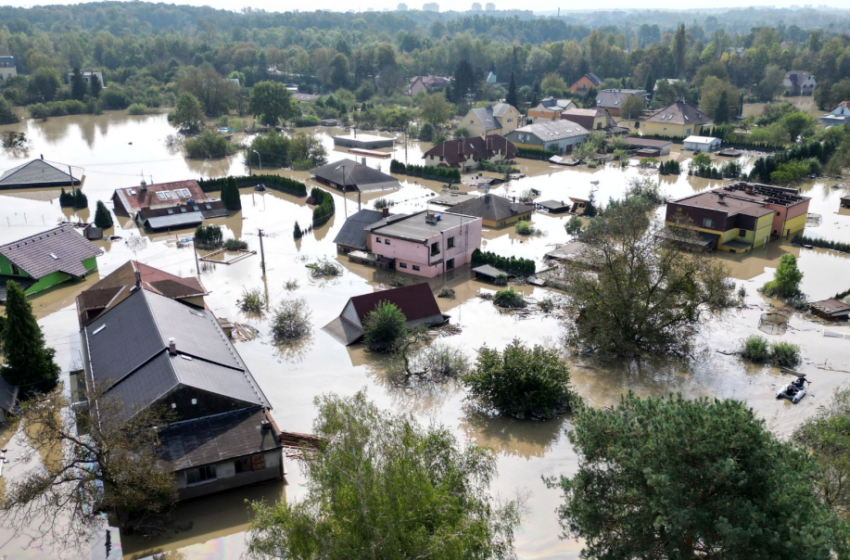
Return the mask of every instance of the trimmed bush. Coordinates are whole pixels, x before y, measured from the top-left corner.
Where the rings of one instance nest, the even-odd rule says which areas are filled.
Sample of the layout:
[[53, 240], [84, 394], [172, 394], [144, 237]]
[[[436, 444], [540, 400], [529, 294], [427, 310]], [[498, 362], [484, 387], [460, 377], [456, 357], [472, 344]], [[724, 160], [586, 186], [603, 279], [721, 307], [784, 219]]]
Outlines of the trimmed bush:
[[831, 249], [839, 252], [850, 253], [850, 243], [819, 238], [808, 237], [802, 234], [796, 234], [793, 239], [792, 242], [796, 244], [801, 244], [811, 245], [815, 247]]
[[316, 205], [313, 211], [313, 226], [318, 227], [327, 222], [335, 214], [335, 206], [333, 198], [331, 194], [317, 187], [311, 188], [310, 196]]
[[421, 166], [410, 164], [405, 164], [397, 160], [393, 159], [390, 165], [390, 172], [392, 173], [424, 178], [429, 180], [444, 181], [451, 183], [460, 182], [461, 178], [460, 170], [446, 167]]
[[554, 151], [544, 150], [539, 148], [517, 147], [517, 156], [522, 158], [540, 160], [548, 161], [552, 157], [558, 154]]
[[487, 264], [512, 274], [524, 276], [528, 276], [534, 274], [536, 270], [536, 265], [534, 260], [514, 257], [506, 258], [491, 252], [487, 252], [475, 249], [472, 254], [472, 266], [475, 267]]
[[204, 192], [222, 191], [225, 184], [232, 179], [238, 188], [253, 187], [262, 184], [267, 188], [295, 196], [302, 197], [307, 196], [306, 185], [299, 181], [276, 175], [250, 175], [252, 176], [234, 177], [226, 177], [214, 179], [200, 179], [198, 182]]
[[98, 200], [96, 206], [96, 210], [94, 220], [94, 224], [97, 228], [106, 229], [113, 227], [113, 220], [110, 212], [102, 201]]
[[521, 220], [516, 223], [516, 232], [521, 235], [531, 235], [537, 233], [537, 230], [530, 221]]
[[199, 225], [195, 231], [194, 242], [196, 246], [205, 249], [213, 249], [221, 247], [223, 244], [223, 237], [221, 228], [216, 225]]

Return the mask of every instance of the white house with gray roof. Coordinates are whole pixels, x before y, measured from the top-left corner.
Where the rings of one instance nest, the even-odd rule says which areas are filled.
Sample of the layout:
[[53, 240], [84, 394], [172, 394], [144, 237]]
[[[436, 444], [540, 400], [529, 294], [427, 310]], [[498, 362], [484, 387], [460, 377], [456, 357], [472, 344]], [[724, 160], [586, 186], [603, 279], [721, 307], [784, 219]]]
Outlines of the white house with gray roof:
[[0, 56], [0, 83], [4, 82], [5, 80], [9, 78], [17, 75], [15, 58], [12, 56]]
[[461, 121], [460, 126], [467, 129], [469, 136], [483, 136], [495, 134], [503, 136], [521, 126], [522, 116], [516, 108], [506, 103], [498, 103], [491, 106], [471, 109]]
[[568, 120], [561, 120], [557, 121], [542, 121], [519, 128], [506, 135], [507, 139], [518, 147], [536, 148], [556, 152], [560, 154], [572, 151], [573, 147], [584, 141], [589, 136], [589, 131], [580, 125]]

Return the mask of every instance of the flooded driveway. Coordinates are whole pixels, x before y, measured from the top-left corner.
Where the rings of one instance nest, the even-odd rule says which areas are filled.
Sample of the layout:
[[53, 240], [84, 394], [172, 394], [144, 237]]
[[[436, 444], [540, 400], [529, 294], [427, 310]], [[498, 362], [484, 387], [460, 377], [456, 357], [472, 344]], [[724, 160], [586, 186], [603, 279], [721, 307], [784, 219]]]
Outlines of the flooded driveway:
[[[575, 473], [578, 461], [564, 433], [570, 421], [528, 422], [483, 416], [466, 410], [463, 389], [451, 384], [414, 391], [396, 389], [384, 377], [382, 360], [357, 347], [345, 348], [320, 329], [340, 312], [348, 298], [388, 285], [392, 275], [357, 265], [337, 256], [333, 240], [343, 221], [345, 208], [353, 214], [359, 202], [351, 193], [346, 201], [334, 191], [337, 216], [296, 242], [291, 235], [295, 223], [310, 224], [312, 210], [303, 200], [274, 192], [259, 193], [244, 189], [241, 213], [211, 221], [222, 226], [226, 237], [246, 239], [251, 250], [259, 250], [258, 229], [263, 229], [267, 274], [262, 278], [259, 254], [232, 265], [215, 264], [200, 273], [209, 294], [206, 302], [216, 315], [257, 328], [259, 337], [235, 345], [274, 406], [274, 416], [281, 429], [309, 433], [315, 414], [313, 398], [328, 391], [348, 396], [363, 388], [379, 406], [412, 413], [423, 422], [437, 421], [449, 427], [463, 441], [491, 447], [498, 455], [499, 475], [492, 490], [506, 496], [528, 492], [528, 511], [516, 539], [520, 558], [578, 558], [580, 543], [560, 540], [555, 510], [561, 500], [557, 491], [546, 489], [540, 477]], [[747, 256], [722, 255], [737, 283], [747, 286], [747, 306], [704, 326], [694, 360], [605, 367], [572, 358], [572, 376], [579, 394], [594, 406], [613, 404], [628, 389], [645, 396], [680, 392], [687, 396], [744, 399], [782, 437], [815, 412], [850, 375], [850, 340], [824, 338], [822, 325], [794, 316], [787, 333], [778, 337], [801, 345], [814, 396], [795, 406], [774, 399], [776, 387], [788, 379], [771, 368], [755, 368], [721, 352], [733, 351], [741, 339], [757, 332], [759, 317], [770, 305], [755, 290], [770, 277], [782, 254], [793, 251], [804, 273], [803, 288], [814, 300], [829, 297], [850, 287], [850, 259], [829, 251], [802, 249], [777, 240]], [[119, 114], [60, 118], [0, 127], [25, 131], [32, 144], [27, 154], [0, 152], [0, 171], [39, 156], [83, 170], [90, 210], [72, 211], [58, 207], [59, 190], [0, 191], [0, 242], [7, 242], [45, 229], [62, 220], [91, 220], [97, 199], [108, 203], [115, 188], [135, 185], [143, 178], [156, 182], [247, 173], [241, 154], [214, 161], [190, 161], [165, 144], [173, 132], [164, 115], [136, 117]], [[286, 460], [287, 486], [273, 484], [181, 504], [177, 523], [183, 530], [152, 541], [113, 538], [113, 557], [144, 558], [156, 553], [174, 551], [168, 558], [202, 559], [235, 558], [243, 551], [249, 519], [243, 499], [296, 499], [304, 494], [303, 480], [296, 461]], [[81, 365], [74, 296], [131, 258], [176, 274], [197, 275], [192, 247], [179, 247], [177, 241], [192, 231], [147, 235], [126, 218], [119, 218], [112, 233], [122, 239], [96, 242], [105, 252], [98, 260], [99, 272], [79, 283], [62, 286], [33, 298], [33, 307], [64, 372]], [[437, 300], [462, 333], [445, 338], [471, 355], [482, 345], [501, 348], [516, 336], [530, 343], [559, 342], [559, 320], [552, 315], [522, 316], [502, 312], [477, 295], [494, 287], [472, 280], [467, 266], [429, 282], [435, 290], [444, 284], [455, 289], [457, 298]], [[657, 176], [634, 167], [567, 168], [521, 159], [518, 167], [529, 177], [498, 186], [492, 191], [517, 196], [532, 188], [541, 191], [541, 200], [595, 196], [598, 204], [623, 195], [630, 179]], [[541, 235], [519, 237], [512, 228], [484, 231], [483, 248], [503, 255], [535, 258], [541, 267], [544, 253], [569, 239], [563, 228], [567, 218], [537, 212], [532, 218]], [[312, 335], [296, 348], [276, 348], [269, 335], [269, 315], [280, 302], [289, 297], [303, 297], [311, 308]], [[847, 240], [850, 216], [836, 214], [841, 193], [829, 181], [804, 183], [803, 193], [812, 197], [810, 212], [822, 214], [821, 224], [808, 233]], [[369, 208], [381, 196], [393, 202], [393, 213], [425, 209], [442, 184], [401, 177], [403, 189], [364, 196], [359, 204]], [[660, 178], [662, 191], [672, 199], [716, 186], [721, 183], [684, 176]], [[257, 288], [266, 296], [270, 310], [262, 317], [246, 317], [236, 304], [245, 289]], [[329, 281], [312, 280], [305, 265], [323, 258], [337, 259], [344, 274]], [[0, 551], [12, 558], [51, 558], [49, 551], [21, 550], [21, 537], [14, 537]], [[317, 129], [331, 161], [354, 156], [334, 150], [328, 131]], [[418, 164], [429, 145], [410, 142], [407, 160]], [[97, 540], [83, 557], [104, 558], [103, 544]], [[520, 287], [529, 296], [539, 299], [553, 292], [530, 286]], [[390, 160], [369, 158], [367, 164], [387, 170]], [[3, 475], [18, 476], [25, 468], [13, 462]], [[279, 172], [306, 181], [307, 172]], [[395, 157], [404, 160], [404, 146], [395, 146]], [[687, 162], [689, 155], [675, 152], [669, 156]], [[295, 291], [285, 284], [296, 281]]]

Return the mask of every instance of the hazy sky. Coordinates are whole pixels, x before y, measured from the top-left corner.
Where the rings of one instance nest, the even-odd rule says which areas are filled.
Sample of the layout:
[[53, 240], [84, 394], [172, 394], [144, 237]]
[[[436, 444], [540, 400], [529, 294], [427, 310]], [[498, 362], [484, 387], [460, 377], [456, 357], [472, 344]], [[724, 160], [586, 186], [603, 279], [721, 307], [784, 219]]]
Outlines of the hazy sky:
[[[285, 11], [297, 9], [304, 11], [321, 9], [338, 11], [365, 10], [370, 7], [376, 10], [395, 9], [400, 0], [377, 0], [354, 2], [347, 0], [311, 0], [311, 2], [262, 0], [243, 0], [237, 3], [232, 0], [183, 0], [175, 2], [164, 1], [168, 3], [186, 4], [199, 6], [204, 5], [222, 9], [237, 10], [248, 6], [269, 11]], [[599, 10], [622, 9], [673, 9], [694, 8], [700, 6], [715, 8], [727, 8], [753, 6], [768, 6], [785, 7], [809, 5], [825, 5], [842, 8], [850, 8], [850, 0], [817, 0], [809, 4], [805, 1], [785, 0], [748, 0], [744, 2], [737, 0], [704, 0], [692, 3], [667, 0], [647, 0], [637, 3], [632, 0], [607, 0], [591, 3], [593, 9]], [[582, 9], [586, 4], [565, 0], [539, 0], [535, 2], [529, 2], [522, 0], [492, 0], [498, 9], [531, 9], [535, 11], [573, 10]], [[0, 0], [3, 4], [24, 7], [49, 4], [77, 4], [79, 0]], [[470, 9], [473, 0], [436, 0], [442, 11], [453, 10], [457, 11]], [[409, 8], [421, 9], [424, 0], [406, 1]], [[480, 0], [482, 6], [489, 0]]]

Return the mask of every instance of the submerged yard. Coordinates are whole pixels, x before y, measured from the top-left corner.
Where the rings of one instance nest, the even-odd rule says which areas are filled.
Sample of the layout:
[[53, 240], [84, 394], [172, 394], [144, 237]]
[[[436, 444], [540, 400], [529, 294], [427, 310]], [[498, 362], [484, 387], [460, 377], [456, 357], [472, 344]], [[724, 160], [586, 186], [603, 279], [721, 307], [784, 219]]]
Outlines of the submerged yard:
[[[224, 227], [226, 237], [247, 240], [250, 250], [259, 250], [258, 230], [262, 229], [267, 275], [261, 274], [259, 253], [231, 265], [215, 264], [201, 267], [202, 282], [211, 293], [205, 300], [215, 314], [256, 330], [257, 336], [235, 345], [272, 403], [276, 421], [283, 430], [309, 433], [315, 414], [313, 398], [330, 391], [349, 396], [362, 388], [381, 407], [414, 413], [421, 421], [443, 423], [462, 440], [493, 448], [498, 456], [498, 476], [493, 489], [501, 495], [527, 494], [527, 511], [516, 541], [520, 558], [578, 558], [580, 543], [560, 540], [555, 510], [561, 500], [558, 491], [547, 489], [540, 477], [574, 473], [577, 459], [563, 431], [569, 427], [568, 416], [544, 423], [487, 417], [467, 410], [462, 389], [452, 384], [400, 390], [385, 379], [383, 361], [358, 346], [344, 347], [321, 330], [353, 296], [389, 286], [392, 274], [350, 263], [337, 255], [333, 240], [345, 217], [359, 206], [355, 195], [345, 200], [335, 191], [336, 216], [297, 241], [292, 237], [293, 223], [310, 224], [312, 210], [304, 200], [272, 191], [261, 193], [243, 188], [241, 213], [211, 221]], [[814, 301], [850, 288], [850, 257], [829, 251], [802, 248], [778, 240], [747, 255], [721, 255], [737, 284], [747, 287], [746, 305], [702, 327], [693, 360], [601, 365], [581, 356], [569, 358], [576, 391], [593, 406], [613, 405], [629, 389], [642, 396], [679, 392], [685, 395], [740, 399], [749, 405], [782, 437], [814, 413], [850, 375], [850, 339], [824, 337], [824, 325], [794, 314], [786, 334], [770, 338], [801, 345], [804, 363], [800, 368], [814, 383], [811, 397], [796, 406], [775, 399], [776, 388], [790, 378], [775, 369], [753, 366], [729, 354], [743, 338], [758, 333], [759, 316], [772, 305], [756, 291], [771, 275], [783, 253], [794, 253], [804, 274], [802, 289]], [[143, 178], [157, 182], [247, 173], [241, 154], [218, 160], [188, 160], [168, 147], [165, 139], [173, 132], [164, 115], [137, 117], [107, 114], [61, 118], [0, 127], [4, 130], [24, 130], [32, 142], [27, 153], [0, 152], [0, 171], [37, 157], [82, 168], [91, 210], [99, 199], [108, 202], [115, 188], [135, 185]], [[74, 297], [131, 258], [182, 276], [196, 275], [194, 250], [177, 242], [192, 231], [147, 235], [128, 219], [119, 217], [113, 234], [120, 239], [97, 241], [105, 253], [98, 259], [99, 271], [81, 283], [63, 285], [32, 300], [49, 345], [57, 349], [57, 361], [66, 373], [81, 366]], [[177, 517], [184, 530], [152, 541], [112, 536], [113, 550], [121, 550], [126, 558], [146, 558], [157, 552], [180, 550], [176, 558], [234, 558], [243, 550], [249, 520], [243, 499], [297, 499], [304, 491], [297, 461], [286, 460], [287, 485], [272, 484], [181, 504]], [[461, 267], [429, 282], [436, 293], [443, 285], [455, 289], [456, 299], [438, 299], [441, 310], [460, 331], [444, 339], [472, 356], [481, 345], [502, 348], [515, 337], [530, 343], [559, 342], [561, 328], [555, 314], [503, 312], [477, 295], [494, 287], [472, 279], [469, 267]], [[540, 200], [595, 196], [598, 205], [623, 195], [630, 178], [658, 175], [632, 167], [568, 168], [521, 159], [518, 166], [527, 177], [496, 187], [493, 192], [518, 197], [531, 188], [541, 192]], [[73, 211], [58, 207], [59, 190], [0, 191], [0, 244], [33, 234], [64, 219], [90, 221], [94, 210]], [[259, 316], [242, 313], [237, 303], [245, 290], [259, 289], [271, 309], [287, 298], [304, 298], [312, 312], [312, 334], [295, 347], [276, 347], [270, 335], [269, 309]], [[541, 269], [544, 254], [569, 239], [563, 227], [569, 216], [537, 213], [532, 220], [540, 235], [520, 236], [511, 228], [485, 231], [482, 249], [508, 256], [534, 258]], [[838, 214], [839, 198], [848, 191], [832, 188], [837, 181], [804, 182], [802, 193], [812, 198], [809, 212], [822, 215], [821, 225], [806, 230], [808, 235], [847, 240], [850, 230], [850, 215]], [[379, 197], [391, 201], [393, 213], [423, 210], [442, 185], [401, 176], [402, 190], [365, 195], [359, 203], [370, 208]], [[720, 182], [682, 176], [660, 178], [661, 190], [671, 199], [721, 185]], [[20, 550], [26, 539], [21, 535], [0, 535], [8, 558], [53, 558], [49, 549]], [[339, 277], [315, 280], [306, 265], [328, 258], [343, 266]], [[317, 129], [331, 161], [353, 156], [335, 151], [326, 129]], [[516, 288], [537, 301], [554, 292], [524, 284]], [[411, 143], [406, 150], [407, 161], [418, 163], [428, 146]], [[13, 461], [4, 468], [4, 477], [18, 476], [26, 467]], [[83, 557], [104, 558], [103, 542], [97, 541]], [[368, 165], [388, 171], [390, 160], [369, 158]], [[405, 160], [405, 146], [396, 145], [394, 158]], [[691, 157], [674, 149], [670, 157], [685, 162]], [[306, 182], [307, 172], [280, 172]], [[832, 331], [850, 333], [848, 327], [829, 327]], [[9, 456], [21, 454], [11, 443]]]

